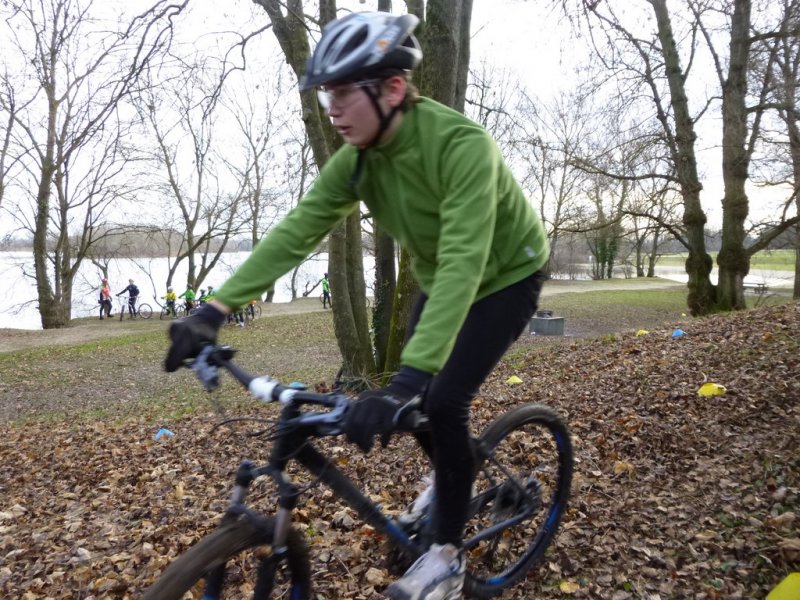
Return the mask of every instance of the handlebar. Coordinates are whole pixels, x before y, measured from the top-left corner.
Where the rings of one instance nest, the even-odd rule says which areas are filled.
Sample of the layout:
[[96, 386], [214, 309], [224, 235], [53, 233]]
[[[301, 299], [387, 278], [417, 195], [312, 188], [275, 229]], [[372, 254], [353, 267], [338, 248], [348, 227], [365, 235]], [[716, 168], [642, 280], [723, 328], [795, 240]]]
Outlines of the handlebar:
[[[232, 347], [206, 345], [190, 366], [207, 391], [212, 391], [219, 386], [219, 367], [224, 368], [257, 399], [266, 403], [277, 401], [284, 405], [314, 405], [332, 409], [326, 412], [308, 412], [297, 418], [300, 424], [307, 425], [325, 425], [325, 434], [334, 435], [341, 433], [345, 414], [354, 400], [341, 392], [320, 393], [283, 385], [277, 380], [268, 376], [253, 376], [232, 361], [235, 351]], [[413, 400], [399, 409], [394, 419], [396, 431], [421, 431], [427, 429], [428, 417], [421, 412], [421, 400]]]

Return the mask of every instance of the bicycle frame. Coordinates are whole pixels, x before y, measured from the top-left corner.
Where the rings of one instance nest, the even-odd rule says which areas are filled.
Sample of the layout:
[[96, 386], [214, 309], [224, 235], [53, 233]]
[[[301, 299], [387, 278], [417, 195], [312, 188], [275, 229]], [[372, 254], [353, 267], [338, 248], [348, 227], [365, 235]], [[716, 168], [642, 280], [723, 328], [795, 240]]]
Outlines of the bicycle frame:
[[[241, 462], [236, 475], [236, 482], [227, 514], [250, 513], [244, 505], [250, 483], [259, 476], [267, 475], [275, 481], [278, 487], [278, 507], [272, 547], [279, 549], [284, 546], [292, 521], [292, 512], [297, 503], [298, 489], [285, 472], [288, 461], [293, 460], [302, 466], [320, 482], [325, 484], [341, 499], [357, 513], [358, 517], [392, 540], [399, 548], [413, 558], [420, 556], [425, 550], [420, 543], [414, 541], [399, 525], [396, 521], [383, 513], [379, 505], [371, 500], [341, 471], [309, 441], [314, 433], [309, 425], [304, 432], [293, 431], [281, 436], [273, 446], [268, 464], [259, 467], [248, 461]], [[284, 405], [281, 415], [281, 422], [286, 422], [299, 416], [301, 411], [295, 404]]]
[[[412, 559], [418, 558], [427, 548], [432, 540], [432, 525], [430, 521], [423, 525], [419, 541], [415, 540], [392, 518], [385, 515], [378, 504], [369, 499], [353, 481], [341, 471], [308, 440], [315, 435], [314, 425], [305, 426], [306, 431], [294, 431], [282, 435], [273, 446], [268, 464], [259, 467], [248, 461], [241, 463], [236, 475], [236, 483], [229, 508], [225, 515], [255, 514], [244, 506], [250, 483], [258, 477], [265, 475], [270, 476], [278, 485], [278, 507], [272, 547], [279, 549], [284, 548], [292, 521], [292, 512], [297, 503], [298, 489], [284, 471], [290, 459], [296, 461], [321, 482], [325, 484], [357, 514], [359, 518], [390, 539], [395, 545]], [[514, 515], [495, 524], [464, 541], [464, 548], [468, 550], [505, 529], [513, 526], [530, 517], [536, 510], [536, 503], [525, 486], [499, 465], [510, 483], [514, 482], [514, 492], [526, 500], [526, 510], [515, 511]], [[496, 486], [474, 497], [471, 502], [470, 512], [473, 516], [486, 504], [496, 497], [500, 488]], [[279, 422], [290, 422], [300, 416], [300, 409], [297, 405], [289, 404], [283, 408]], [[478, 440], [473, 438], [473, 445], [482, 460], [492, 460], [491, 452], [487, 451]], [[328, 414], [319, 414], [320, 421], [326, 418]], [[424, 426], [417, 431], [425, 431]]]

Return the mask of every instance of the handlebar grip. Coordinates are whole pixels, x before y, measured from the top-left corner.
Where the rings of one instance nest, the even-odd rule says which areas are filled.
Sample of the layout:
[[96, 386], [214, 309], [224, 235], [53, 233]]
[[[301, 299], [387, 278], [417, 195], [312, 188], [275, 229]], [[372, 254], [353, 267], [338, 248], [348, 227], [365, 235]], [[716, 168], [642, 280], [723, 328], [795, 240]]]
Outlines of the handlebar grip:
[[422, 410], [423, 404], [421, 396], [416, 396], [400, 408], [394, 417], [395, 430], [411, 432], [423, 430], [427, 428], [428, 422], [428, 417]]
[[428, 425], [428, 416], [416, 409], [403, 414], [397, 421], [396, 430], [408, 432], [413, 432], [426, 429]]
[[276, 388], [280, 388], [278, 381], [266, 376], [252, 378], [249, 383], [248, 389], [251, 394], [263, 402], [268, 403], [277, 399]]

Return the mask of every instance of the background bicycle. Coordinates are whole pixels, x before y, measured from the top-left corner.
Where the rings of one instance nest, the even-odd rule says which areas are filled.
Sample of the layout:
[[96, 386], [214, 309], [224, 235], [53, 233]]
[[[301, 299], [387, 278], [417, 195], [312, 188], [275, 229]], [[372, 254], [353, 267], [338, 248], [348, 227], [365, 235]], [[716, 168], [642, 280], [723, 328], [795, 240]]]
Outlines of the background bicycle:
[[261, 305], [257, 301], [253, 301], [245, 307], [245, 318], [248, 320], [253, 320], [262, 316], [262, 309]]
[[[120, 321], [122, 321], [127, 311], [130, 318], [134, 318], [138, 316], [144, 319], [149, 319], [152, 315], [153, 311], [151, 306], [146, 303], [141, 303], [135, 304], [135, 313], [131, 313], [131, 307], [129, 303], [129, 297], [126, 296], [122, 298], [120, 309]], [[138, 303], [138, 298], [136, 300]]]
[[173, 311], [168, 310], [167, 305], [161, 305], [159, 318], [162, 320], [179, 318], [193, 314], [198, 310], [197, 304], [190, 309], [187, 306], [185, 302], [176, 302]]
[[[272, 441], [269, 463], [260, 466], [245, 460], [236, 471], [232, 501], [219, 527], [176, 560], [145, 593], [144, 599], [180, 599], [190, 590], [194, 596], [212, 599], [246, 597], [308, 599], [312, 597], [312, 572], [308, 548], [299, 528], [306, 529], [313, 505], [300, 509], [299, 527], [292, 526], [292, 517], [305, 492], [320, 483], [326, 483], [336, 498], [350, 506], [356, 514], [411, 561], [425, 551], [432, 541], [432, 522], [430, 506], [411, 522], [392, 519], [336, 466], [342, 454], [330, 458], [311, 443], [313, 439], [339, 435], [351, 400], [339, 392], [320, 394], [282, 385], [267, 377], [254, 378], [229, 361], [233, 354], [229, 348], [206, 348], [192, 367], [208, 390], [219, 384], [218, 365], [223, 365], [261, 401], [279, 400], [283, 406], [279, 420], [266, 427], [260, 418], [257, 433]], [[520, 581], [543, 557], [556, 532], [567, 503], [572, 474], [572, 450], [567, 429], [552, 410], [539, 404], [519, 406], [496, 419], [473, 443], [479, 465], [464, 542], [467, 570], [464, 592], [469, 596], [489, 598]], [[244, 504], [252, 482], [269, 477], [277, 489], [278, 502], [274, 518], [264, 516]], [[398, 431], [424, 431], [427, 419], [412, 406], [398, 417]], [[308, 470], [312, 478], [303, 488], [292, 480], [298, 472], [289, 462]], [[364, 561], [378, 561], [377, 557], [365, 556]]]

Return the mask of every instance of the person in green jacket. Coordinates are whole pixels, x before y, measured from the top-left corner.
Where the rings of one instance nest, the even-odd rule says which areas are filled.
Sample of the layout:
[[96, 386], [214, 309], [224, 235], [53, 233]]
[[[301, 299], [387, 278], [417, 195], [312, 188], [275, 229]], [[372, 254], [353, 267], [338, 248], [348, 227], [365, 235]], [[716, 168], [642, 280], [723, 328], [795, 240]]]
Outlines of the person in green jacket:
[[187, 283], [187, 289], [183, 293], [178, 296], [178, 298], [184, 298], [186, 307], [186, 315], [195, 307], [195, 301], [196, 295], [192, 285]]
[[327, 273], [325, 273], [321, 281], [323, 291], [322, 296], [323, 308], [327, 308], [329, 305], [332, 309], [330, 288], [330, 284]]
[[469, 441], [470, 403], [491, 370], [526, 327], [537, 306], [550, 249], [543, 223], [523, 194], [490, 135], [483, 128], [456, 111], [417, 94], [410, 75], [423, 57], [413, 32], [418, 20], [412, 15], [393, 16], [386, 13], [354, 13], [327, 24], [300, 83], [302, 90], [317, 88], [319, 100], [346, 143], [327, 161], [307, 195], [263, 240], [197, 315], [172, 324], [165, 369], [172, 372], [195, 357], [205, 343], [215, 343], [218, 330], [228, 314], [265, 291], [316, 248], [330, 230], [363, 202], [377, 223], [411, 253], [412, 269], [422, 291], [411, 316], [400, 368], [387, 387], [362, 393], [347, 413], [344, 428], [348, 438], [368, 453], [377, 434], [388, 440], [398, 409], [421, 395], [432, 433], [418, 438], [434, 464], [434, 485], [412, 507], [435, 495], [435, 544], [385, 593], [395, 599], [456, 598], [464, 585], [465, 559], [460, 548], [468, 511], [475, 462]]

